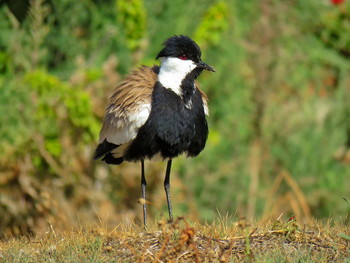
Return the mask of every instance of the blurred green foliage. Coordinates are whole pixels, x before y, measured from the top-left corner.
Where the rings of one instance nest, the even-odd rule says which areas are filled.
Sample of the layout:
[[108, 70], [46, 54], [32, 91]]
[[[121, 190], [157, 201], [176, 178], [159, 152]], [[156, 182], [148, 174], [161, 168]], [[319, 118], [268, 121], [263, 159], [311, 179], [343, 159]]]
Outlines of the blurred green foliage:
[[147, 17], [145, 8], [142, 0], [116, 0], [117, 10], [117, 14], [118, 21], [122, 26], [124, 30], [127, 42], [128, 47], [133, 51], [140, 48], [141, 42], [145, 35], [146, 31], [146, 19]]
[[[173, 34], [186, 34], [192, 37], [201, 45], [204, 61], [216, 68], [216, 73], [203, 73], [199, 80], [210, 101], [210, 133], [206, 148], [196, 160], [180, 158], [175, 161], [172, 179], [172, 192], [176, 214], [211, 221], [219, 214], [265, 218], [293, 214], [300, 218], [315, 216], [319, 218], [345, 218], [350, 209], [341, 197], [350, 197], [350, 63], [350, 2], [335, 6], [325, 2], [296, 0], [292, 1], [264, 0], [259, 2], [219, 0], [184, 1], [125, 1], [46, 1], [36, 0], [31, 2], [29, 16], [20, 24], [5, 4], [0, 8], [0, 202], [0, 230], [5, 233], [21, 233], [46, 229], [48, 221], [66, 227], [74, 224], [105, 220], [117, 224], [127, 215], [132, 218], [141, 216], [140, 208], [136, 201], [139, 197], [139, 165], [127, 163], [113, 168], [91, 160], [108, 98], [125, 73], [141, 64], [151, 65], [164, 40]], [[166, 205], [162, 185], [164, 165], [147, 163], [148, 197], [153, 215], [161, 215]]]
[[205, 49], [209, 45], [213, 46], [218, 45], [222, 38], [222, 34], [227, 30], [229, 13], [230, 13], [229, 6], [223, 1], [218, 1], [209, 7], [207, 11], [197, 29], [194, 34], [194, 38], [198, 45]]

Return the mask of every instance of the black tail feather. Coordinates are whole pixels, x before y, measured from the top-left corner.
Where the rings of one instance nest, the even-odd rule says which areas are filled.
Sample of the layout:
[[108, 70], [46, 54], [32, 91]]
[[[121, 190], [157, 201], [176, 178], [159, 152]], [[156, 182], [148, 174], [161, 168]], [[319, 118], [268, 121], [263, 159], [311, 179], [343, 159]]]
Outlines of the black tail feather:
[[112, 164], [117, 165], [121, 164], [124, 160], [123, 157], [120, 157], [116, 158], [110, 153], [106, 154], [103, 158], [102, 161], [106, 162], [108, 164]]
[[112, 155], [109, 153], [118, 147], [120, 146], [112, 143], [110, 143], [105, 139], [103, 142], [98, 145], [95, 151], [94, 156], [94, 160], [95, 160], [99, 159], [108, 154]]

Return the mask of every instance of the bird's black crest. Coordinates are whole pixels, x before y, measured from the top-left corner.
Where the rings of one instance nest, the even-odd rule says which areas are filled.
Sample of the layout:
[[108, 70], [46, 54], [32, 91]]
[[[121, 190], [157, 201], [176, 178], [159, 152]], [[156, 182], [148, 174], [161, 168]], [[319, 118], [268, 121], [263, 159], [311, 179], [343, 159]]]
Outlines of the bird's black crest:
[[176, 57], [185, 56], [194, 61], [197, 62], [200, 60], [201, 56], [201, 51], [199, 47], [190, 37], [182, 35], [176, 36], [178, 35], [176, 35], [169, 38], [163, 43], [164, 47], [159, 53], [156, 58], [157, 59], [161, 57]]

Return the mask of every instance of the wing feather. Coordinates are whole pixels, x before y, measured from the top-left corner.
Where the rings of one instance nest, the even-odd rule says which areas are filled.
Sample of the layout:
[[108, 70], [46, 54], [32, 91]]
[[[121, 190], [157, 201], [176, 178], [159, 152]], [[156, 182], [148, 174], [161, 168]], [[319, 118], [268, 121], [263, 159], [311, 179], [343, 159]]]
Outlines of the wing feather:
[[207, 115], [209, 115], [208, 102], [208, 98], [206, 94], [200, 89], [199, 84], [196, 80], [195, 82], [195, 85], [198, 90], [200, 93], [202, 98], [203, 104], [205, 115], [209, 116]]
[[138, 130], [147, 120], [151, 109], [151, 101], [153, 88], [157, 80], [157, 76], [156, 72], [160, 69], [157, 65], [152, 68], [146, 66], [142, 66], [127, 76], [121, 84], [116, 87], [113, 94], [110, 98], [106, 111], [106, 114], [100, 134], [100, 144], [106, 139], [109, 142], [117, 145], [121, 145], [127, 143], [135, 138]]

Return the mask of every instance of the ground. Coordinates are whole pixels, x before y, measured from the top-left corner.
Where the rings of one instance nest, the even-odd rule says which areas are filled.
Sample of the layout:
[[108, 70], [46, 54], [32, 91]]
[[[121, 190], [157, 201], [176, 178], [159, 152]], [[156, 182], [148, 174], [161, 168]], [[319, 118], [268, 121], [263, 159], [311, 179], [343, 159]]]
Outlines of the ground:
[[103, 227], [99, 226], [79, 229], [63, 233], [56, 233], [52, 227], [47, 233], [29, 237], [4, 237], [0, 243], [0, 259], [4, 262], [350, 262], [350, 230], [347, 225], [333, 222], [323, 223], [314, 221], [301, 224], [294, 218], [285, 221], [277, 220], [266, 222], [248, 222], [244, 220], [233, 222], [221, 219], [212, 224], [189, 223], [183, 218], [178, 218], [172, 223], [161, 221], [147, 228], [134, 225], [119, 225], [114, 230], [108, 231]]

